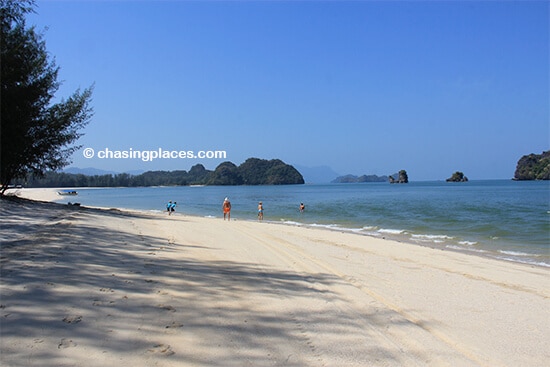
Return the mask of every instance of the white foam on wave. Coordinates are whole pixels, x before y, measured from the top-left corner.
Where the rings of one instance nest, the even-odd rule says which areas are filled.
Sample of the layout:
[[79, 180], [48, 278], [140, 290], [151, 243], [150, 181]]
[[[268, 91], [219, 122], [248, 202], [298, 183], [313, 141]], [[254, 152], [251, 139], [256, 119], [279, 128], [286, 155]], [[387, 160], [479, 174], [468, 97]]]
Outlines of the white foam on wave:
[[498, 257], [497, 255], [497, 259], [504, 260], [508, 261], [513, 262], [531, 265], [546, 267], [550, 267], [550, 264], [548, 263], [541, 262], [530, 260], [521, 260], [516, 258]]
[[405, 230], [395, 229], [379, 229], [377, 232], [384, 234], [393, 234], [397, 235], [398, 234], [403, 234], [407, 232]]
[[524, 257], [527, 256], [537, 256], [532, 254], [522, 252], [514, 251], [502, 250], [498, 250], [498, 252], [505, 255], [516, 256]]
[[452, 239], [454, 238], [446, 235], [433, 235], [417, 234], [413, 234], [412, 236], [413, 238], [430, 239]]
[[411, 234], [411, 239], [420, 242], [428, 242], [439, 243], [443, 243], [447, 240], [450, 240], [454, 238], [446, 235], [438, 235], [418, 234], [413, 234], [412, 236]]
[[341, 229], [339, 225], [335, 224], [320, 224], [314, 223], [309, 226], [314, 227], [316, 227], [332, 229]]
[[479, 249], [463, 247], [454, 245], [447, 245], [446, 248], [463, 251], [467, 251], [481, 253], [487, 253], [487, 251]]
[[304, 224], [299, 222], [287, 220], [281, 219], [282, 223], [288, 225], [297, 226], [301, 226]]
[[469, 246], [473, 246], [478, 244], [478, 242], [472, 241], [459, 241], [461, 242], [457, 242], [461, 245]]

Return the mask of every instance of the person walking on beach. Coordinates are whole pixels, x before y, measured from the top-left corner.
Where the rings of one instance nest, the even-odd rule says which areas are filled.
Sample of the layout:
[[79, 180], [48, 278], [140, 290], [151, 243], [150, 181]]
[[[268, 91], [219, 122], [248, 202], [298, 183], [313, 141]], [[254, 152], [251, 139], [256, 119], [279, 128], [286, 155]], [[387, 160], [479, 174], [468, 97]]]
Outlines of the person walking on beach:
[[178, 202], [174, 201], [171, 206], [171, 213], [175, 212], [175, 209], [177, 205], [177, 203]]
[[172, 209], [172, 201], [169, 201], [166, 206], [166, 209], [168, 213], [168, 215], [171, 215]]
[[261, 201], [260, 201], [258, 205], [258, 220], [261, 221], [263, 220], [263, 205]]
[[230, 218], [231, 204], [227, 197], [226, 197], [222, 205], [222, 209], [224, 216], [224, 220], [227, 218], [230, 222]]

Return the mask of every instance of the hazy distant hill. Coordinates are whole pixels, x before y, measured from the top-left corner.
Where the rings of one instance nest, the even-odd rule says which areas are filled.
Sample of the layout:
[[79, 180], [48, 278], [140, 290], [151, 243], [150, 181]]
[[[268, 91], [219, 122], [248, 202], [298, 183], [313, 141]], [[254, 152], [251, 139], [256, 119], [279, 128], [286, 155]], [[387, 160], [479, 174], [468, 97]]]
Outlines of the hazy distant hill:
[[306, 183], [314, 183], [318, 184], [325, 183], [330, 183], [334, 177], [338, 176], [338, 173], [331, 168], [327, 166], [323, 166], [309, 167], [299, 165], [295, 165], [298, 171], [302, 174], [304, 179]]
[[125, 173], [132, 175], [137, 175], [142, 174], [145, 170], [134, 170], [122, 172], [110, 171], [95, 168], [91, 167], [83, 168], [74, 167], [70, 167], [63, 170], [64, 173], [75, 174], [81, 174], [89, 176], [100, 175], [108, 175], [106, 174], [112, 175], [116, 174]]
[[357, 176], [349, 174], [350, 175], [340, 176], [333, 180], [332, 183], [356, 183], [377, 182], [386, 182], [390, 181], [388, 176], [367, 175]]

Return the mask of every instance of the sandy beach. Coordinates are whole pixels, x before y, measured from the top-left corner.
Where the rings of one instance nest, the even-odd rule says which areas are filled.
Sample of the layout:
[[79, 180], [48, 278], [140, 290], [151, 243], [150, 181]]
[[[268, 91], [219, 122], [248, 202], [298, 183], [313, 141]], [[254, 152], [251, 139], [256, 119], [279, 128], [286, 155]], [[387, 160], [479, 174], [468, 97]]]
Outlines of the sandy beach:
[[15, 199], [0, 200], [1, 275], [0, 294], [0, 365], [7, 366], [255, 366], [547, 366], [550, 359], [550, 269], [502, 261], [329, 230], [247, 221], [225, 221], [221, 218], [202, 218], [184, 215], [76, 207], [46, 202], [57, 198], [54, 189], [22, 189], [18, 195], [43, 202]]

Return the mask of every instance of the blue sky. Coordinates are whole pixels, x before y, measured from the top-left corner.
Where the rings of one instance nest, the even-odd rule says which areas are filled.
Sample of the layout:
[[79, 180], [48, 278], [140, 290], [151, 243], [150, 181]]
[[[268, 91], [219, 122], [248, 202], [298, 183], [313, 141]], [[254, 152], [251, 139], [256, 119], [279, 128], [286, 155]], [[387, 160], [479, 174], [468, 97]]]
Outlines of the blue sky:
[[[79, 142], [85, 148], [119, 150], [226, 150], [228, 160], [240, 165], [247, 157], [276, 158], [303, 167], [327, 166], [340, 174], [391, 174], [405, 168], [411, 180], [441, 180], [460, 170], [471, 179], [512, 178], [517, 161], [522, 155], [550, 149], [549, 2], [541, 1], [201, 1], [38, 1], [37, 13], [27, 19], [44, 32], [47, 48], [60, 68], [59, 99], [95, 83], [93, 103], [95, 114]], [[72, 166], [119, 171], [188, 169], [199, 162], [211, 170], [224, 160], [162, 159], [153, 161], [83, 158], [81, 150], [74, 155]]]

